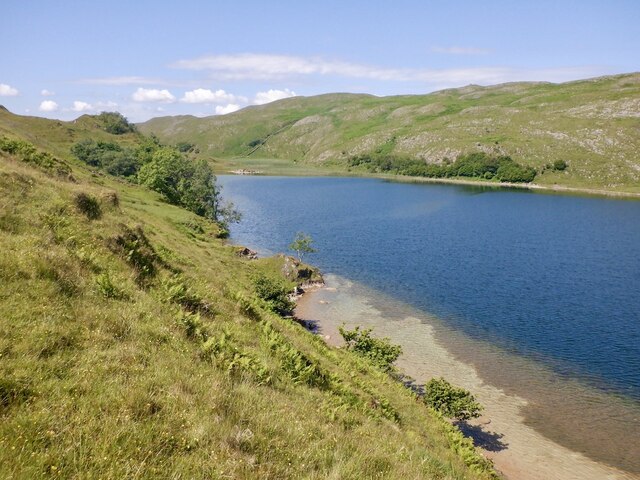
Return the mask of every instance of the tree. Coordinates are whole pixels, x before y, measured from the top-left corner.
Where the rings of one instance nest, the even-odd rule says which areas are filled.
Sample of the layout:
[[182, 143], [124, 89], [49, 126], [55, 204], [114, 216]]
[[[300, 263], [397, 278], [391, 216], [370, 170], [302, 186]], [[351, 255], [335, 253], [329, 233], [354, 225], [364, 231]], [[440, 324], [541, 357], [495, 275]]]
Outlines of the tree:
[[474, 396], [468, 391], [462, 388], [454, 386], [443, 378], [435, 379], [429, 381], [425, 386], [424, 402], [447, 417], [459, 420], [467, 420], [473, 418], [479, 417], [482, 406], [476, 401]]
[[101, 121], [104, 127], [107, 132], [115, 135], [119, 135], [136, 131], [136, 127], [127, 120], [123, 115], [118, 112], [101, 112], [96, 118]]
[[314, 253], [317, 251], [312, 247], [313, 241], [310, 235], [308, 235], [303, 232], [297, 232], [293, 242], [289, 245], [289, 249], [295, 251], [297, 255], [299, 261], [301, 262], [305, 254], [310, 253]]
[[181, 190], [184, 188], [179, 189], [179, 183], [183, 181], [187, 167], [187, 163], [179, 152], [171, 148], [163, 147], [157, 150], [153, 155], [151, 161], [143, 165], [138, 172], [138, 178], [141, 184], [162, 194], [169, 203], [179, 205], [181, 198]]
[[373, 364], [385, 371], [390, 371], [393, 369], [392, 365], [402, 353], [401, 346], [392, 344], [388, 338], [376, 338], [371, 336], [372, 329], [367, 329], [361, 330], [358, 325], [354, 330], [350, 330], [340, 327], [339, 331], [346, 343], [347, 350], [352, 351], [358, 355], [368, 359]]

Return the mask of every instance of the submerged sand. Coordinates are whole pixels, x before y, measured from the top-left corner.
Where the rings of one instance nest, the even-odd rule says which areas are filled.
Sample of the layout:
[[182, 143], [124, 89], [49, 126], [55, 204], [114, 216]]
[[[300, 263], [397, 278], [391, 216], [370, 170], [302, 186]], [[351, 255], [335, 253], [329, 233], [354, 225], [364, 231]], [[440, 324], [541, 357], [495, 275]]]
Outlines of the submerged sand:
[[474, 421], [469, 430], [485, 455], [493, 460], [496, 468], [506, 478], [512, 480], [569, 480], [638, 479], [638, 475], [628, 473], [598, 462], [553, 441], [525, 422], [524, 410], [528, 407], [530, 400], [497, 387], [487, 382], [473, 365], [462, 361], [452, 354], [438, 337], [436, 329], [421, 312], [411, 315], [404, 311], [399, 318], [373, 306], [372, 297], [365, 294], [351, 282], [340, 277], [327, 274], [325, 287], [305, 294], [298, 303], [296, 316], [313, 324], [329, 344], [339, 346], [342, 342], [337, 328], [344, 324], [350, 328], [354, 326], [373, 327], [376, 335], [387, 337], [403, 347], [403, 354], [396, 364], [402, 372], [414, 378], [418, 384], [423, 384], [431, 378], [443, 376], [453, 383], [472, 391], [485, 408], [482, 417]]

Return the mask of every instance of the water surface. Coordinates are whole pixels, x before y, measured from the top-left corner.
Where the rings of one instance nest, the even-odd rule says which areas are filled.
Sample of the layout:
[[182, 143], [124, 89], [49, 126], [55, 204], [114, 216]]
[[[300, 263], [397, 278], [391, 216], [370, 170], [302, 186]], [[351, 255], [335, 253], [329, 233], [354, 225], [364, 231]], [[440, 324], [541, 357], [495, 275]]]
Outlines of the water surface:
[[[490, 360], [465, 347], [456, 353], [481, 366], [492, 382], [501, 383], [499, 361], [509, 357], [535, 365], [551, 373], [560, 390], [577, 382], [593, 391], [596, 414], [607, 423], [607, 398], [629, 405], [629, 436], [640, 423], [636, 412], [640, 401], [640, 202], [635, 201], [539, 194], [520, 190], [515, 191], [445, 185], [392, 183], [376, 179], [346, 178], [236, 177], [221, 177], [225, 196], [234, 201], [244, 215], [242, 223], [232, 228], [232, 240], [268, 253], [284, 251], [299, 229], [313, 236], [319, 252], [309, 259], [321, 269], [355, 281], [437, 317], [444, 327], [499, 352]], [[529, 421], [542, 425], [550, 420], [533, 406], [529, 412]], [[517, 376], [516, 360], [509, 364], [512, 378]], [[556, 436], [572, 436], [564, 430]]]

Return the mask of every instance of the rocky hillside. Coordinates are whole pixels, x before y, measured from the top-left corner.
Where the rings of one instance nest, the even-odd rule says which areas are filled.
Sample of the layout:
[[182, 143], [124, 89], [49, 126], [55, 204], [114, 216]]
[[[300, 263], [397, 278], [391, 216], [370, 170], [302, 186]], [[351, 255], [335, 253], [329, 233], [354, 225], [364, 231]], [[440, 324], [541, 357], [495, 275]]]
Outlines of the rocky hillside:
[[[141, 131], [158, 135], [163, 141], [174, 143], [183, 141], [195, 143], [204, 155], [216, 157], [237, 157], [239, 166], [246, 157], [248, 166], [254, 158], [284, 159], [308, 164], [347, 168], [348, 160], [355, 155], [377, 153], [407, 156], [438, 164], [446, 158], [454, 159], [460, 154], [481, 151], [493, 154], [510, 156], [519, 163], [534, 167], [540, 171], [534, 182], [541, 184], [640, 192], [640, 74], [634, 73], [558, 84], [542, 83], [512, 83], [486, 87], [472, 85], [462, 88], [445, 90], [426, 95], [376, 97], [368, 95], [334, 94], [286, 99], [266, 105], [250, 107], [228, 115], [200, 118], [185, 116], [156, 118], [139, 125]], [[563, 160], [570, 166], [564, 171], [542, 170], [556, 160]]]

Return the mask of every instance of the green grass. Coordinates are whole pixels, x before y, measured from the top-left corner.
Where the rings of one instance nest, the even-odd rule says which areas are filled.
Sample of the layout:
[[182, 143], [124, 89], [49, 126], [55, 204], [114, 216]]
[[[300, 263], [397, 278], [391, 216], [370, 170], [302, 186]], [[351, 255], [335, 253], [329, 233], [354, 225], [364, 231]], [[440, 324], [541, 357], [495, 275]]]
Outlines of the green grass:
[[[250, 261], [237, 257], [235, 248], [215, 238], [215, 227], [186, 211], [162, 202], [156, 194], [132, 184], [94, 173], [73, 162], [73, 179], [56, 177], [15, 157], [0, 155], [0, 478], [118, 479], [123, 478], [346, 479], [391, 478], [474, 479], [492, 478], [490, 467], [449, 423], [418, 401], [408, 389], [347, 351], [333, 349], [296, 323], [269, 312], [254, 293], [253, 280], [258, 274], [281, 275], [284, 259], [279, 257]], [[61, 157], [68, 139], [55, 130], [49, 139], [42, 130], [38, 139], [41, 145], [55, 145]], [[24, 129], [10, 135], [26, 137]]]
[[[637, 153], [640, 149], [637, 112], [640, 107], [640, 74], [634, 73], [559, 84], [539, 83], [516, 83], [486, 87], [472, 86], [424, 95], [381, 97], [363, 95], [337, 94], [287, 99], [262, 106], [249, 108], [221, 117], [165, 117], [153, 119], [139, 126], [143, 132], [153, 132], [167, 142], [192, 141], [198, 144], [204, 156], [237, 164], [250, 151], [246, 144], [256, 139], [266, 140], [251, 156], [312, 166], [328, 165], [333, 169], [344, 170], [348, 157], [388, 147], [389, 138], [397, 138], [390, 153], [421, 158], [428, 162], [439, 162], [444, 158], [477, 151], [510, 156], [517, 162], [542, 170], [544, 166], [558, 159], [567, 161], [569, 168], [561, 174], [548, 172], [538, 176], [534, 182], [541, 185], [640, 193], [640, 164]], [[288, 175], [288, 166], [274, 165], [274, 170]]]

